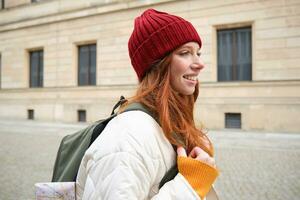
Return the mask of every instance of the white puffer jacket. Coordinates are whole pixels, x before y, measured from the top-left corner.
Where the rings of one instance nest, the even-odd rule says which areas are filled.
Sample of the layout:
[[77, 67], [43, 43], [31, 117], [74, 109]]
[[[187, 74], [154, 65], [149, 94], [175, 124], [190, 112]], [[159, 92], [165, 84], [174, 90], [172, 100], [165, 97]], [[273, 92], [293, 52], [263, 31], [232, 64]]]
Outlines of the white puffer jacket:
[[159, 124], [149, 115], [141, 111], [130, 111], [121, 114], [114, 118], [86, 152], [81, 163], [76, 184], [76, 192], [77, 200], [83, 199], [86, 200], [142, 200], [150, 199], [169, 200], [195, 200], [200, 198], [187, 181], [180, 173], [171, 181], [167, 183], [160, 189], [157, 189], [161, 180], [165, 174], [175, 163], [176, 155], [172, 146], [165, 137]]

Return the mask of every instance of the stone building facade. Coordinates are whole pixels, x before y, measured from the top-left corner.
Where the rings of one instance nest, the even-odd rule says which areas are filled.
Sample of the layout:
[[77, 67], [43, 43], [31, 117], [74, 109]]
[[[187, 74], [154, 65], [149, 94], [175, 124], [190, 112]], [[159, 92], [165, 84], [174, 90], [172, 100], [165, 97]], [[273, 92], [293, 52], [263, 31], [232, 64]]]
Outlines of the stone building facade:
[[131, 66], [127, 50], [127, 42], [133, 28], [133, 19], [149, 7], [182, 16], [192, 22], [203, 39], [202, 57], [206, 65], [200, 76], [200, 94], [196, 108], [197, 123], [201, 123], [210, 129], [239, 128], [244, 130], [300, 132], [300, 2], [295, 0], [185, 0], [29, 0], [0, 0], [0, 119], [28, 119], [64, 122], [86, 121], [91, 122], [108, 115], [113, 105], [121, 95], [130, 96], [134, 93], [138, 82], [134, 71]]

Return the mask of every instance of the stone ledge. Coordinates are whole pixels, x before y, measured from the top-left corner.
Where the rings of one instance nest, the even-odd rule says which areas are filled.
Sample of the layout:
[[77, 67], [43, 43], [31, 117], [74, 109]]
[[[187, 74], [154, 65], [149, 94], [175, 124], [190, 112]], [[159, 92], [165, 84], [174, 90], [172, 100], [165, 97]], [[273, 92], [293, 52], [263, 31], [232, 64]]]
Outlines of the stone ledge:
[[[118, 11], [147, 6], [160, 4], [179, 0], [158, 0], [160, 1], [150, 0], [140, 1], [134, 0], [136, 1], [128, 1], [117, 3], [115, 2], [107, 4], [100, 3], [102, 4], [91, 3], [87, 6], [82, 5], [82, 7], [75, 7], [71, 10], [66, 9], [62, 9], [60, 3], [54, 1], [44, 2], [34, 5], [27, 5], [18, 7], [14, 9], [7, 9], [0, 12], [0, 19], [14, 18], [10, 21], [2, 22], [2, 24], [0, 20], [0, 32], [10, 31], [27, 27], [40, 25], [81, 18], [96, 15]], [[29, 13], [40, 13], [33, 17]], [[45, 9], [46, 6], [51, 7], [49, 10]], [[39, 11], [44, 8], [44, 12]]]
[[200, 87], [206, 87], [204, 88], [213, 87], [251, 87], [264, 86], [262, 87], [269, 86], [274, 86], [272, 87], [279, 86], [300, 86], [300, 80], [260, 80], [262, 81], [258, 80], [257, 81], [253, 80], [254, 81], [239, 81], [229, 82], [231, 81], [225, 82], [202, 82], [202, 84], [200, 80]]

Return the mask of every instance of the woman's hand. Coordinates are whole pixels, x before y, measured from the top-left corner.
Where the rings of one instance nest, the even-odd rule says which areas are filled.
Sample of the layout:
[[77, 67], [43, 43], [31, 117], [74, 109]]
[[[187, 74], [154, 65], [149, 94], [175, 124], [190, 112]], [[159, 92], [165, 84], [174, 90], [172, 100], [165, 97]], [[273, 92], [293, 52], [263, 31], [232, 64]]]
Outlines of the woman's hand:
[[187, 157], [187, 151], [182, 147], [178, 147], [177, 150], [178, 157], [177, 158], [178, 169], [179, 173], [183, 176], [202, 199], [207, 195], [210, 190], [213, 183], [219, 174], [219, 172], [216, 167], [214, 158], [212, 157], [199, 147], [194, 147]]
[[[190, 152], [188, 157], [192, 158], [196, 160], [198, 160], [207, 164], [211, 166], [216, 167], [215, 161], [213, 157], [212, 157], [199, 147], [194, 147], [191, 152]], [[178, 156], [187, 157], [187, 155], [186, 151], [183, 147], [179, 147], [178, 146], [177, 151]]]

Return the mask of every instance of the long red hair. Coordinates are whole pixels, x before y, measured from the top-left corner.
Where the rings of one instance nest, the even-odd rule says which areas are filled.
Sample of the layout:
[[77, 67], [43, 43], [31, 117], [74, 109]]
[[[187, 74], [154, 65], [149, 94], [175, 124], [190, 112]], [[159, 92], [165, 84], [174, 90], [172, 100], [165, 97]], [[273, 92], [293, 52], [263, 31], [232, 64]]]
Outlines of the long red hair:
[[143, 79], [140, 83], [136, 93], [133, 97], [128, 99], [128, 101], [122, 109], [132, 102], [140, 102], [156, 116], [165, 135], [171, 144], [185, 147], [188, 153], [196, 146], [198, 146], [208, 153], [211, 157], [214, 154], [211, 142], [203, 131], [195, 126], [194, 115], [194, 105], [199, 93], [199, 88], [197, 84], [193, 95], [182, 95], [178, 93], [171, 87], [170, 80], [170, 66], [172, 54], [169, 54], [161, 60], [157, 62], [152, 66], [150, 71], [148, 71]]

